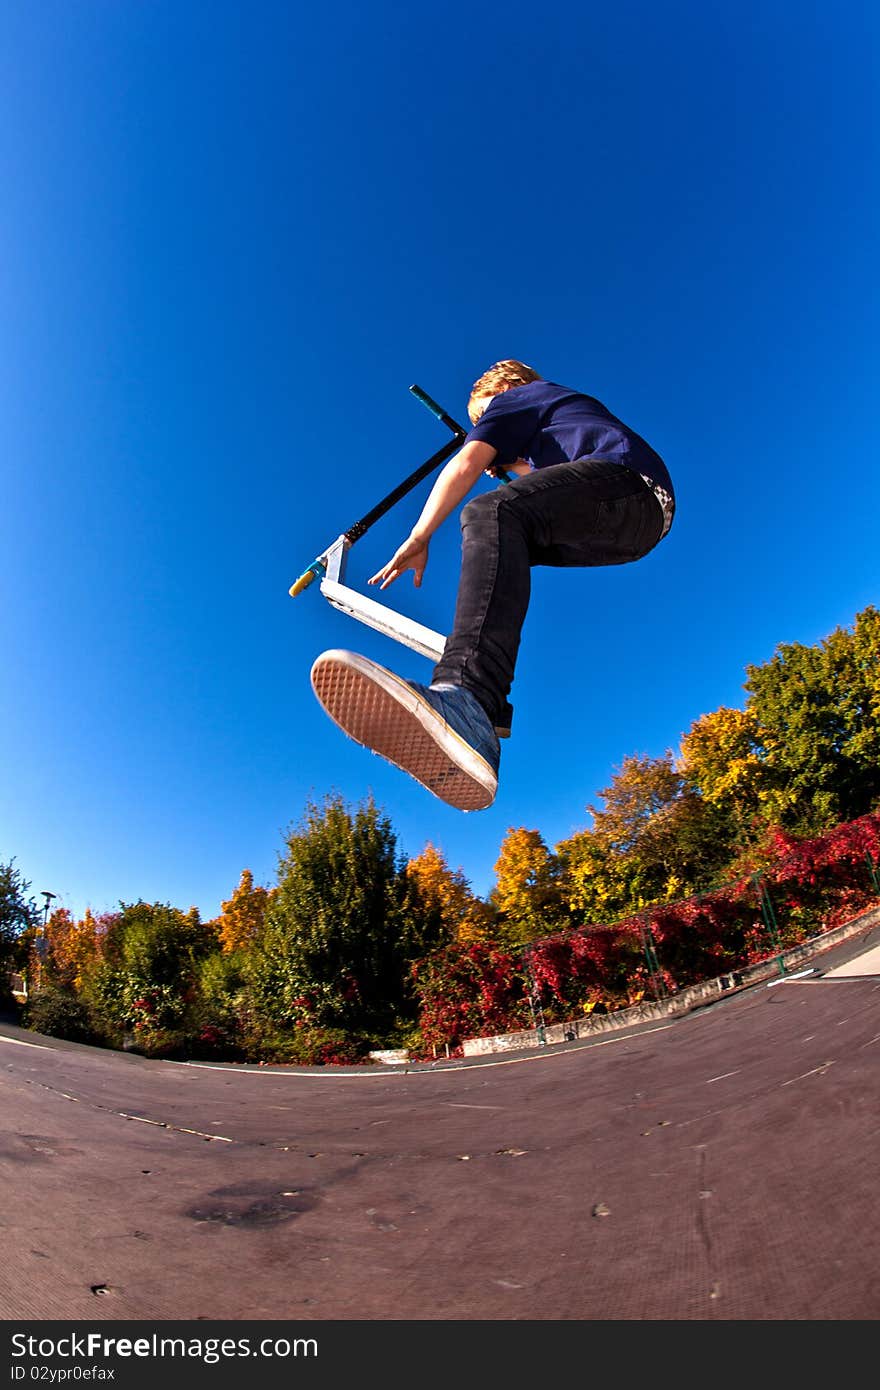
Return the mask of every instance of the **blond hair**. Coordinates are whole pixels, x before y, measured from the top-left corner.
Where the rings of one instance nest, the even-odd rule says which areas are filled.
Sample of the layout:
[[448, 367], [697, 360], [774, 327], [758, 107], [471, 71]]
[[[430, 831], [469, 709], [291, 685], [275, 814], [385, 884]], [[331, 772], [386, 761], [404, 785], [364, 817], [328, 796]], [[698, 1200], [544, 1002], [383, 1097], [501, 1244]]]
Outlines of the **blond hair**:
[[534, 369], [517, 360], [510, 359], [497, 362], [484, 373], [474, 384], [471, 391], [467, 409], [472, 424], [476, 424], [492, 397], [509, 389], [543, 379]]

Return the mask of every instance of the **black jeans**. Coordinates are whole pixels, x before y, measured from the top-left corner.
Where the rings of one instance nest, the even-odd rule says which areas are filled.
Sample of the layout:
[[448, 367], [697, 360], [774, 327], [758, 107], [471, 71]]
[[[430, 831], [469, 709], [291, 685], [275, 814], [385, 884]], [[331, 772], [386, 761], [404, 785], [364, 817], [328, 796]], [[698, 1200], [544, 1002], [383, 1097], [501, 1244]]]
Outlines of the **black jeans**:
[[523, 623], [529, 604], [532, 566], [601, 566], [626, 563], [641, 558], [657, 544], [663, 529], [662, 507], [651, 489], [637, 473], [605, 458], [591, 457], [543, 468], [470, 500], [461, 511], [462, 563], [454, 625], [432, 679], [466, 686], [479, 700], [498, 729], [509, 729], [513, 711], [508, 702]]

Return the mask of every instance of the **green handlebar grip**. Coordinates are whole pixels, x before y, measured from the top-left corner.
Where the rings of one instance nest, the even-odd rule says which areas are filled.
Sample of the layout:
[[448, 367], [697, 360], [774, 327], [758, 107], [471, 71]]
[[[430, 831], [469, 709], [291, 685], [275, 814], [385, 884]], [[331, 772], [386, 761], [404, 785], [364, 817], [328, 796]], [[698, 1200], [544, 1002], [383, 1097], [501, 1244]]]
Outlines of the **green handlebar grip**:
[[[463, 427], [458, 424], [418, 385], [413, 384], [409, 388], [410, 392], [423, 404], [427, 407], [432, 414], [451, 429], [453, 433], [463, 438], [465, 434]], [[504, 469], [498, 469], [495, 475], [501, 484], [510, 483], [516, 475], [508, 474]]]
[[433, 415], [450, 429], [455, 436], [463, 438], [466, 432], [440, 405], [421, 388], [415, 384], [410, 386], [409, 390]]
[[294, 597], [298, 595], [318, 577], [323, 577], [326, 573], [326, 563], [322, 560], [316, 560], [297, 580], [289, 589], [290, 596]]
[[415, 384], [410, 386], [409, 390], [418, 400], [428, 408], [435, 417], [442, 420], [444, 412], [440, 406], [421, 388]]

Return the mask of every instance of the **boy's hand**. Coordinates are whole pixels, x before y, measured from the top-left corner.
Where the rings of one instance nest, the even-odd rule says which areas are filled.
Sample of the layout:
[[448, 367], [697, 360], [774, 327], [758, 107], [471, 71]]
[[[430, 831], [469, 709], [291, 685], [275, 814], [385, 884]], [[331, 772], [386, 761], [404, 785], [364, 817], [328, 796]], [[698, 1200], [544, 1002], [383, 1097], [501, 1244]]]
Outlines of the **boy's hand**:
[[372, 585], [380, 581], [380, 589], [384, 589], [409, 569], [414, 570], [414, 587], [421, 587], [423, 573], [428, 561], [428, 541], [410, 537], [404, 544], [399, 547], [390, 561], [367, 582]]
[[497, 479], [506, 473], [509, 478], [510, 475], [523, 476], [528, 476], [532, 470], [530, 464], [526, 461], [522, 459], [517, 459], [514, 463], [507, 465], [504, 469], [493, 466], [487, 467], [484, 471], [487, 476]]
[[414, 586], [420, 588], [428, 557], [428, 546], [430, 538], [443, 521], [464, 498], [474, 485], [482, 472], [491, 465], [497, 453], [494, 447], [480, 440], [473, 440], [464, 444], [460, 452], [447, 463], [436, 480], [419, 519], [408, 538], [384, 567], [368, 581], [371, 585], [379, 583], [382, 590], [409, 569], [414, 570]]

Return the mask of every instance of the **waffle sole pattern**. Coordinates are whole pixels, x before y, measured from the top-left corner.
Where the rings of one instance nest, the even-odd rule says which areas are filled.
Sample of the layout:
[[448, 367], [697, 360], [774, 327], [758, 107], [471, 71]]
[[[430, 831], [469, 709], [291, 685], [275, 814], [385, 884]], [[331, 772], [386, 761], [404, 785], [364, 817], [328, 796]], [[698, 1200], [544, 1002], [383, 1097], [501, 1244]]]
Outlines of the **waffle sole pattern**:
[[397, 676], [356, 653], [334, 650], [323, 653], [312, 666], [311, 681], [316, 697], [332, 720], [352, 739], [404, 771], [442, 801], [462, 811], [484, 810], [492, 803], [497, 787], [497, 776], [490, 766], [415, 690]]

